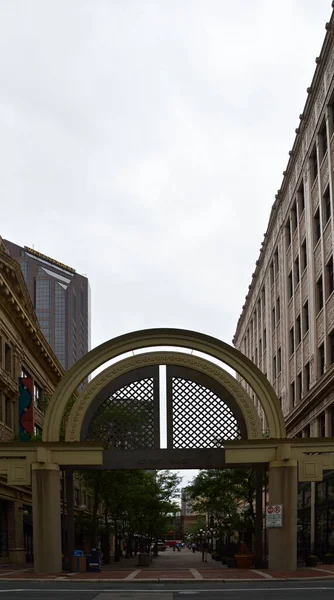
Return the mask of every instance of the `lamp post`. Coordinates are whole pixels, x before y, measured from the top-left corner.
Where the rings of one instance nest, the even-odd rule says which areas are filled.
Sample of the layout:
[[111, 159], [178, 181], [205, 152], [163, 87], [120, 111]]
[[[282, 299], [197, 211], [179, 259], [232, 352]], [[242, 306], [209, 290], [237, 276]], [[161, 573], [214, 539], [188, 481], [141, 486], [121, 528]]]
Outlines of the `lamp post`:
[[85, 529], [84, 518], [84, 514], [87, 509], [87, 505], [86, 504], [82, 504], [78, 507], [81, 514], [80, 534], [82, 548], [84, 551], [85, 547]]
[[211, 540], [211, 548], [214, 549], [214, 537], [216, 534], [216, 533], [213, 528], [210, 528]]
[[201, 529], [199, 530], [200, 536], [200, 546], [202, 546], [202, 539], [203, 529]]

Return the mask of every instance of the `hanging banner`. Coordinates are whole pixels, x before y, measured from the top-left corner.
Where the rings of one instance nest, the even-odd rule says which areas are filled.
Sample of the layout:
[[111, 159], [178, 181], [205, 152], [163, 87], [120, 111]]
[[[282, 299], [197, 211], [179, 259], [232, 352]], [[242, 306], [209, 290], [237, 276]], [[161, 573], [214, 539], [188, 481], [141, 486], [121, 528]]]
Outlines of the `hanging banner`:
[[25, 441], [30, 439], [34, 432], [34, 383], [33, 378], [30, 377], [18, 378], [19, 386], [19, 434], [20, 440]]

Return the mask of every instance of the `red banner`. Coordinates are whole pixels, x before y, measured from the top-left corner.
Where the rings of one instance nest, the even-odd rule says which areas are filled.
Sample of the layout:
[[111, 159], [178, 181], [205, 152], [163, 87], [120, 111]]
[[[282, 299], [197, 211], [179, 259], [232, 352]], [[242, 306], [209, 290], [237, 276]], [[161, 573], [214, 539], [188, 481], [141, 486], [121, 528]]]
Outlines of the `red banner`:
[[19, 432], [21, 436], [27, 436], [29, 437], [34, 434], [34, 383], [33, 378], [29, 377], [25, 377], [23, 378], [19, 378]]

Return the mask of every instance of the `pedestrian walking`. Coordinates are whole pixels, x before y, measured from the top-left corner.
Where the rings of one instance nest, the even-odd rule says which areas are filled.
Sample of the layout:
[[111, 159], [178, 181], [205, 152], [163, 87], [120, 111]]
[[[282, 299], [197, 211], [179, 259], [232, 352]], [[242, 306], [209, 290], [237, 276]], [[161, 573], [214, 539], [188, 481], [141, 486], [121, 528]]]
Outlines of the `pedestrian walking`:
[[205, 540], [202, 545], [202, 562], [207, 562], [207, 558], [209, 546], [207, 541]]
[[193, 554], [194, 552], [195, 554], [196, 549], [196, 545], [194, 541], [191, 546]]

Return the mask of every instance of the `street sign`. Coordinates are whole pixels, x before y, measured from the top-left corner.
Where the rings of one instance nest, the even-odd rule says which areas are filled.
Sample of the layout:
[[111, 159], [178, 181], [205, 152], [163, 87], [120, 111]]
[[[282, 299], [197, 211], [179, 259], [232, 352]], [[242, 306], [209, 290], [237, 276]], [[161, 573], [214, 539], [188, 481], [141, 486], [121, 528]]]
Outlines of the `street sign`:
[[270, 505], [266, 506], [265, 512], [266, 516], [266, 528], [279, 528], [283, 527], [283, 505], [279, 504], [274, 505]]

